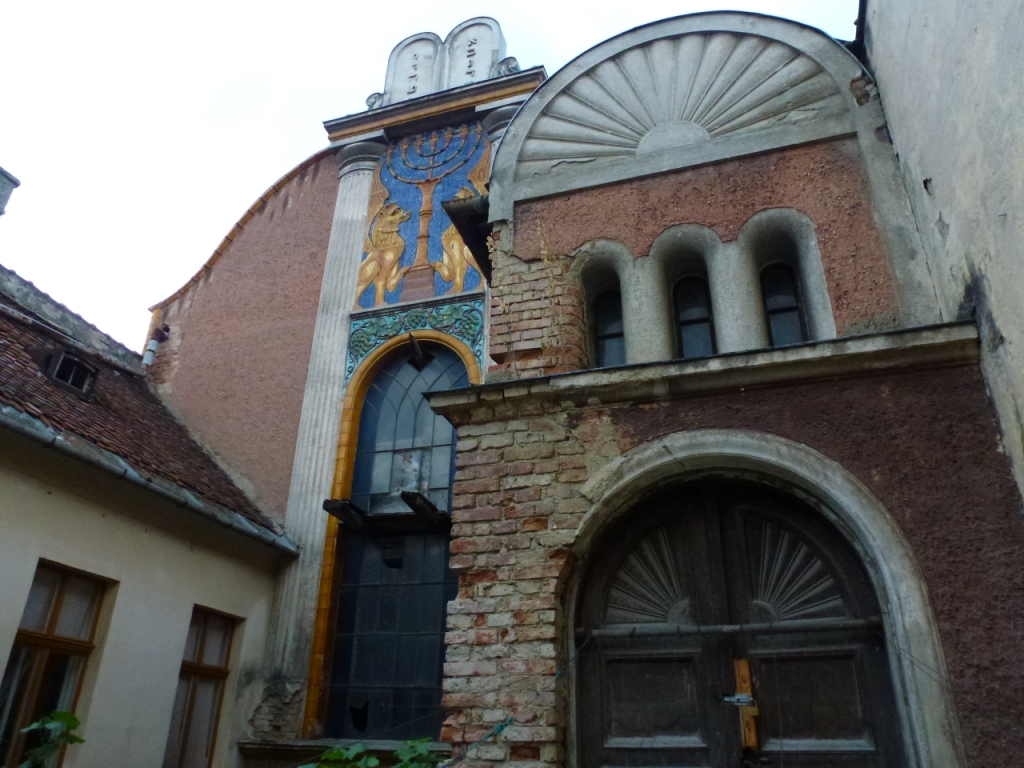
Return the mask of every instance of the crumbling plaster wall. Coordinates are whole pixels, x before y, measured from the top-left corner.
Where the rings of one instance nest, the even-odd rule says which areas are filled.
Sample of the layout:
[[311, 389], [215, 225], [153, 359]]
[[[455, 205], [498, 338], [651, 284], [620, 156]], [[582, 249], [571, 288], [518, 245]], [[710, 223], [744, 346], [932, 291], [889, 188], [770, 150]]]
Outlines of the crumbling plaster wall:
[[150, 374], [159, 394], [203, 445], [210, 449], [235, 480], [263, 510], [283, 521], [327, 251], [338, 186], [337, 163], [329, 153], [313, 160], [273, 192], [241, 226], [213, 264], [172, 301], [154, 312], [155, 324], [170, 324], [170, 337], [160, 347]]
[[1024, 6], [1018, 0], [931, 2], [924, 0], [868, 0], [865, 46], [873, 69], [944, 320], [976, 316], [982, 333], [982, 363], [1002, 424], [1004, 446], [1013, 459], [1019, 487], [1024, 487], [1024, 188]]
[[549, 398], [531, 396], [533, 384], [525, 381], [486, 388], [475, 403], [445, 410], [459, 434], [453, 504], [452, 567], [460, 573], [459, 597], [449, 604], [444, 704], [451, 713], [441, 737], [459, 747], [480, 740], [509, 715], [515, 719], [496, 741], [476, 747], [471, 757], [483, 763], [511, 765], [564, 764], [569, 690], [556, 672], [567, 660], [565, 587], [580, 556], [576, 533], [592, 503], [583, 493], [585, 482], [623, 454], [664, 435], [702, 429], [755, 430], [806, 444], [853, 473], [883, 503], [906, 537], [926, 581], [947, 663], [969, 766], [997, 766], [1024, 748], [1021, 703], [1005, 693], [1024, 686], [1024, 667], [1018, 659], [1024, 610], [1024, 537], [1016, 523], [1016, 492], [1007, 459], [999, 453], [994, 417], [978, 367], [973, 365], [723, 391], [673, 400], [603, 405], [584, 390]]
[[905, 322], [889, 257], [873, 213], [873, 202], [864, 171], [864, 159], [856, 138], [847, 138], [776, 150], [772, 152], [517, 204], [513, 235], [507, 226], [499, 226], [493, 257], [491, 355], [496, 362], [491, 373], [514, 378], [578, 370], [589, 365], [585, 302], [579, 271], [572, 268], [575, 253], [586, 244], [602, 240], [618, 242], [638, 258], [645, 258], [657, 236], [676, 224], [696, 224], [711, 228], [724, 241], [734, 241], [743, 225], [761, 211], [779, 208], [795, 209], [807, 215], [814, 225], [837, 331], [840, 336], [901, 327]]

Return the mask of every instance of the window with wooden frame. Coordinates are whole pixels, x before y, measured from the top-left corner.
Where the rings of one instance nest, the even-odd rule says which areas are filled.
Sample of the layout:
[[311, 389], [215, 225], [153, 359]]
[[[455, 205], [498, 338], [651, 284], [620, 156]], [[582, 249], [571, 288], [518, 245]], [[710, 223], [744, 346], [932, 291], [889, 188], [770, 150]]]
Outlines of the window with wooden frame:
[[12, 650], [0, 684], [0, 767], [11, 768], [21, 765], [26, 751], [38, 746], [37, 733], [23, 734], [22, 729], [53, 711], [73, 711], [89, 657], [94, 649], [94, 633], [105, 586], [103, 581], [42, 562], [37, 568]]
[[193, 612], [180, 673], [163, 768], [208, 768], [211, 764], [219, 715], [226, 678], [229, 673], [228, 664], [235, 619], [196, 606]]

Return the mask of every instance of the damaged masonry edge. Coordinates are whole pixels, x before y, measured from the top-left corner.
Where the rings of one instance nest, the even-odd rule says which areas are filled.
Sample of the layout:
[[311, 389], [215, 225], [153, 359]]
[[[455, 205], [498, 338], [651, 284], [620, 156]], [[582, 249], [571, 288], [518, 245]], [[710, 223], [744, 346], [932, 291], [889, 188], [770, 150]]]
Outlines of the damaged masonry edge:
[[731, 353], [698, 359], [651, 362], [604, 369], [593, 369], [534, 378], [514, 379], [424, 394], [434, 412], [450, 417], [474, 409], [527, 398], [572, 401], [572, 407], [592, 407], [780, 384], [787, 382], [862, 376], [891, 370], [947, 366], [976, 362], [979, 357], [979, 334], [973, 323], [952, 323], [813, 342], [787, 347]]
[[117, 478], [153, 493], [208, 520], [221, 525], [290, 557], [298, 557], [300, 547], [284, 533], [275, 533], [252, 523], [239, 514], [221, 505], [208, 501], [178, 485], [156, 475], [148, 477], [141, 474], [121, 457], [71, 433], [54, 430], [36, 418], [7, 405], [0, 405], [0, 426], [100, 469]]

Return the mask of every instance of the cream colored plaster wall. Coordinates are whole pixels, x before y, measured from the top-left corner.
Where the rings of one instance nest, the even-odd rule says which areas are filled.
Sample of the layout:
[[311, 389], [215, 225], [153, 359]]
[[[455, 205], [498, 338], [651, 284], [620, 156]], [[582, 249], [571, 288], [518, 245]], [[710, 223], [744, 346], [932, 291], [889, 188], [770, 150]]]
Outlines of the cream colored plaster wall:
[[1018, 0], [956, 0], [935, 3], [930, 0], [868, 0], [865, 43], [916, 220], [943, 321], [976, 318], [981, 332], [983, 370], [1000, 418], [1004, 447], [1013, 460], [1018, 485], [1024, 490], [1024, 304], [1024, 42], [1024, 5]]
[[[124, 508], [150, 504], [148, 496], [98, 477], [83, 496], [48, 482], [42, 472], [24, 472], [0, 459], [0, 657], [7, 660], [37, 563], [41, 558], [110, 580], [97, 633], [97, 647], [89, 660], [78, 708], [85, 744], [69, 750], [64, 768], [157, 768], [161, 765], [191, 612], [196, 604], [241, 617], [235, 635], [216, 746], [215, 767], [240, 765], [235, 742], [244, 732], [262, 686], [258, 684], [276, 570], [273, 561], [256, 551], [245, 557], [246, 543], [229, 541], [227, 549], [217, 540], [231, 534], [196, 526], [184, 512], [153, 498], [151, 507], [133, 515]], [[89, 483], [90, 469], [74, 466]], [[54, 477], [67, 478], [58, 465]]]

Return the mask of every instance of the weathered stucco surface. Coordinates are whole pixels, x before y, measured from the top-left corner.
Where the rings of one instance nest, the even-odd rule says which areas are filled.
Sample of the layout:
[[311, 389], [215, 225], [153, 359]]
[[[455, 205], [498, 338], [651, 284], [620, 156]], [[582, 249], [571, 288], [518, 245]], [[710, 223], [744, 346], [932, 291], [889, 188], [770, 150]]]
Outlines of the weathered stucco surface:
[[312, 163], [284, 185], [249, 219], [212, 267], [155, 318], [172, 326], [169, 340], [160, 346], [152, 375], [161, 396], [263, 510], [283, 520], [326, 255], [338, 186], [336, 161], [329, 154]]
[[890, 324], [900, 311], [895, 286], [885, 249], [872, 216], [871, 203], [856, 139], [852, 138], [777, 150], [769, 154], [748, 157], [516, 205], [514, 253], [523, 261], [568, 254], [590, 240], [607, 239], [620, 241], [636, 256], [646, 255], [656, 237], [674, 224], [694, 223], [713, 228], [722, 240], [733, 240], [744, 223], [760, 210], [791, 207], [805, 213], [814, 223], [839, 335], [871, 325], [886, 317]]
[[1000, 451], [994, 414], [976, 365], [950, 367], [725, 391], [672, 400], [590, 406], [585, 392], [542, 400], [521, 396], [525, 382], [482, 391], [479, 403], [446, 411], [458, 424], [459, 440], [454, 503], [453, 566], [461, 572], [459, 598], [450, 604], [445, 704], [454, 710], [443, 735], [457, 745], [480, 739], [494, 723], [515, 712], [516, 724], [505, 731], [503, 743], [485, 746], [477, 758], [488, 761], [561, 763], [568, 692], [553, 675], [566, 656], [560, 642], [567, 620], [563, 588], [575, 558], [576, 531], [591, 503], [580, 491], [587, 479], [628, 450], [670, 433], [709, 428], [763, 431], [805, 444], [849, 470], [881, 500], [907, 538], [927, 583], [949, 669], [949, 678], [970, 765], [996, 768], [1024, 748], [1024, 704], [1006, 693], [1024, 688], [1024, 667], [1018, 657], [1024, 629], [1024, 536], [1017, 522], [1018, 499], [1007, 459]]
[[248, 719], [259, 701], [259, 681], [273, 601], [277, 563], [270, 551], [150, 493], [101, 474], [91, 466], [6, 432], [0, 435], [0, 519], [3, 525], [0, 555], [0, 659], [8, 659], [40, 558], [108, 581], [97, 626], [96, 647], [88, 659], [76, 709], [85, 743], [70, 748], [64, 764], [84, 768], [129, 768], [162, 764], [193, 607], [198, 605], [238, 617], [212, 760], [215, 765], [234, 768], [242, 764], [234, 741], [248, 733]]
[[1024, 5], [1017, 1], [932, 3], [922, 0], [891, 2], [868, 1], [866, 42], [869, 62], [877, 77], [882, 101], [944, 319], [977, 314], [983, 338], [983, 366], [1001, 420], [1006, 448], [1014, 460], [1018, 482], [1024, 484], [1024, 324], [1020, 307], [1024, 306], [1024, 261], [1021, 257], [1024, 228], [1024, 43]]

